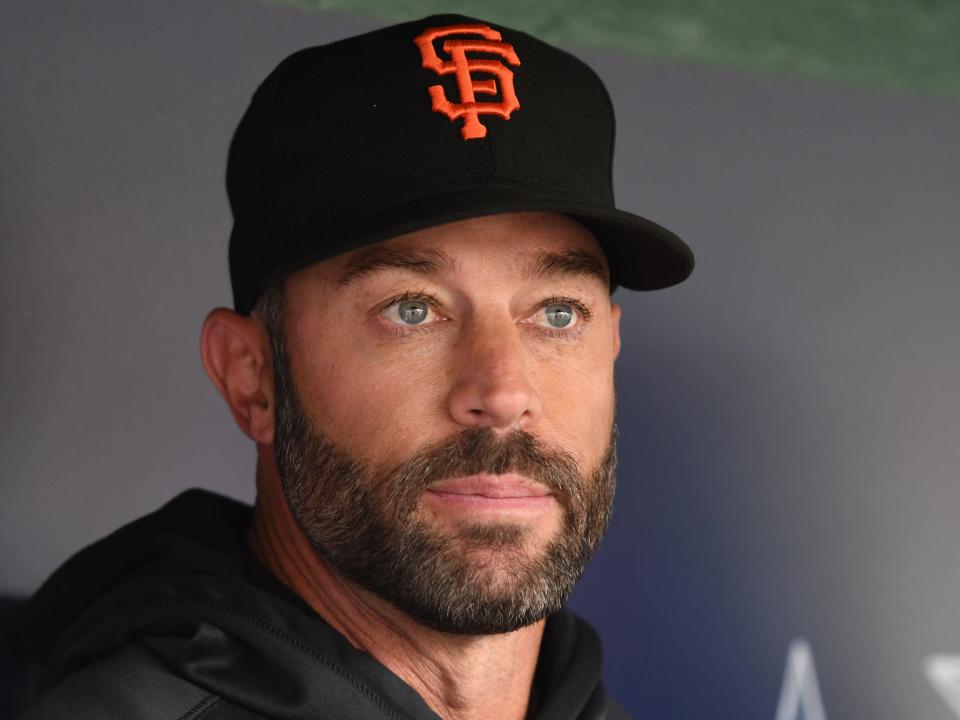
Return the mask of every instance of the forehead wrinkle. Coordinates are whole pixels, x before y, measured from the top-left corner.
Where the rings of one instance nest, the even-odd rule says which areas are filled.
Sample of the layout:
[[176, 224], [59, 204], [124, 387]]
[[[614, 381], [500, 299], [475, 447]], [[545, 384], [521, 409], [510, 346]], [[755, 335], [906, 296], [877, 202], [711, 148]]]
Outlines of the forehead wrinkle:
[[410, 249], [380, 246], [374, 246], [357, 251], [350, 257], [338, 279], [338, 285], [345, 286], [384, 268], [395, 268], [423, 275], [435, 275], [453, 270], [454, 262], [448, 255], [437, 249], [431, 248]]
[[522, 274], [527, 279], [557, 278], [567, 276], [573, 276], [599, 280], [604, 284], [609, 284], [609, 276], [604, 262], [594, 255], [588, 252], [579, 250], [568, 250], [564, 251], [547, 251], [538, 253], [528, 262], [523, 267]]

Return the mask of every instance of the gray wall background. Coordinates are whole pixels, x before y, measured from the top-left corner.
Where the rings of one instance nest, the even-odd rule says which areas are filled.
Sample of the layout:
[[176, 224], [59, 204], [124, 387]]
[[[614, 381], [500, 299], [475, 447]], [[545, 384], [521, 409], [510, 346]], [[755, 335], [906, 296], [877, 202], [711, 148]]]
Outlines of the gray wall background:
[[[625, 309], [625, 346], [618, 368], [622, 462], [617, 510], [609, 538], [575, 594], [573, 605], [597, 625], [607, 644], [607, 682], [638, 718], [773, 718], [789, 640], [800, 635], [811, 641], [828, 718], [949, 720], [953, 715], [923, 678], [923, 658], [932, 653], [960, 654], [960, 559], [959, 322], [960, 104], [580, 52], [606, 80], [619, 114], [618, 202], [672, 227], [696, 248], [699, 266], [689, 283], [659, 294], [617, 294]], [[225, 246], [230, 223], [223, 185], [226, 144], [257, 82], [289, 51], [377, 26], [376, 21], [259, 5], [249, 0], [60, 2], [36, 0], [0, 6], [0, 593], [28, 594], [71, 552], [190, 486], [201, 485], [251, 500], [254, 453], [201, 371], [197, 349], [200, 324], [207, 309], [230, 302]]]

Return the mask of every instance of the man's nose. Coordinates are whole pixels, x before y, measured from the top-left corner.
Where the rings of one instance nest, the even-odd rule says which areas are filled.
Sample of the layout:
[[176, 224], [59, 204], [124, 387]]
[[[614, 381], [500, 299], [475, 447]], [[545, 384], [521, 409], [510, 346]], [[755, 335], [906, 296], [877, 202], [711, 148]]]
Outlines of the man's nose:
[[531, 381], [528, 355], [524, 347], [521, 328], [509, 317], [499, 319], [474, 320], [466, 329], [454, 357], [453, 383], [449, 395], [449, 412], [457, 423], [467, 426], [486, 426], [496, 429], [524, 429], [535, 423], [542, 413], [541, 400]]

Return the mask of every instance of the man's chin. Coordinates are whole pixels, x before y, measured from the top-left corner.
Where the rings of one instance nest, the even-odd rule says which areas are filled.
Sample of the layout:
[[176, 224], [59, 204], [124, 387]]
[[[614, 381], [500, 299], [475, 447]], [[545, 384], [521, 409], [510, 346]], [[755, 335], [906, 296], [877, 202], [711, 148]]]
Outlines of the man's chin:
[[511, 632], [539, 621], [559, 609], [573, 587], [578, 571], [562, 560], [563, 553], [554, 542], [543, 541], [528, 527], [503, 524], [482, 524], [463, 528], [457, 536], [440, 538], [433, 536], [433, 554], [420, 556], [419, 571], [381, 596], [423, 624], [446, 633], [487, 635]]

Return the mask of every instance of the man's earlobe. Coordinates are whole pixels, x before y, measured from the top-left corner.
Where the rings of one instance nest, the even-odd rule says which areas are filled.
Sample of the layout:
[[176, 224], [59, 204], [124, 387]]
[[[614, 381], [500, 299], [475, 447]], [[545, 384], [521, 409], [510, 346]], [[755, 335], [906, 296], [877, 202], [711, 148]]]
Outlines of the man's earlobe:
[[262, 325], [254, 319], [225, 308], [218, 308], [211, 311], [204, 322], [201, 338], [201, 355], [205, 370], [228, 405], [239, 428], [258, 444], [269, 444], [273, 443], [274, 420], [274, 393], [270, 342]]

